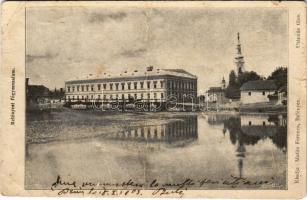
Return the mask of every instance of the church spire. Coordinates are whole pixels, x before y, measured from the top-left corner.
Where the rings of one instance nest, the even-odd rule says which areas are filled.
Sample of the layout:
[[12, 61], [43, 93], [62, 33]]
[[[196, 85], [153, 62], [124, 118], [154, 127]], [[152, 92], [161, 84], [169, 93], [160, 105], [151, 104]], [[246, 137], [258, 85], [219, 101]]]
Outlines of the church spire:
[[225, 89], [226, 87], [226, 82], [224, 78], [224, 76], [221, 83], [222, 89]]
[[244, 70], [244, 56], [242, 54], [241, 46], [240, 37], [240, 33], [237, 33], [237, 41], [238, 39], [237, 48], [237, 54], [235, 58], [236, 70], [237, 75], [242, 74], [240, 73], [244, 72], [245, 68]]

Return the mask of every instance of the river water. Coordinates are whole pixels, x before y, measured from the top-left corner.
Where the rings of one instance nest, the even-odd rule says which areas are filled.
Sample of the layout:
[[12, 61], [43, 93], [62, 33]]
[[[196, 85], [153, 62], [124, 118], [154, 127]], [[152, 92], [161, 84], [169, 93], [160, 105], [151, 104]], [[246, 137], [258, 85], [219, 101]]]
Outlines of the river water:
[[[286, 189], [287, 153], [287, 116], [280, 114], [259, 114], [255, 115], [249, 114], [222, 114], [180, 113], [163, 120], [159, 113], [154, 113], [150, 118], [159, 117], [159, 123], [148, 123], [144, 121], [126, 126], [120, 126], [121, 120], [111, 124], [115, 127], [121, 127], [110, 133], [82, 139], [29, 143], [26, 152], [26, 172], [25, 181], [27, 189], [50, 189], [51, 184], [55, 181], [58, 175], [67, 180], [118, 183], [130, 180], [147, 185], [155, 179], [161, 183], [180, 183], [188, 178], [196, 182], [205, 179], [220, 182], [216, 184], [205, 184], [201, 187], [195, 186], [195, 189], [235, 189], [229, 185], [221, 184], [224, 180], [231, 180], [231, 176], [250, 181], [268, 181], [270, 184], [239, 184], [235, 188]], [[88, 130], [87, 124], [75, 128], [80, 132]], [[53, 126], [53, 121], [47, 118], [43, 119], [49, 126]], [[27, 126], [31, 126], [31, 131], [35, 130], [35, 126], [29, 122]]]

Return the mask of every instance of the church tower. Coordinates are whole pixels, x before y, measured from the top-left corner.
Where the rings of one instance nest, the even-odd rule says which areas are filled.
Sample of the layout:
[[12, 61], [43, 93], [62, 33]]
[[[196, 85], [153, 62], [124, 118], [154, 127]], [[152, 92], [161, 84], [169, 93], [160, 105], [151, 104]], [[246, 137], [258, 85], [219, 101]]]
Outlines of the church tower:
[[240, 37], [240, 33], [237, 33], [237, 38], [238, 42], [237, 47], [237, 54], [235, 58], [235, 62], [236, 66], [237, 69], [235, 70], [237, 75], [238, 75], [244, 72], [245, 71], [244, 64], [245, 63], [244, 60], [244, 56], [242, 54], [241, 48]]
[[226, 82], [224, 78], [224, 76], [221, 83], [222, 90], [223, 88], [223, 91], [226, 87]]

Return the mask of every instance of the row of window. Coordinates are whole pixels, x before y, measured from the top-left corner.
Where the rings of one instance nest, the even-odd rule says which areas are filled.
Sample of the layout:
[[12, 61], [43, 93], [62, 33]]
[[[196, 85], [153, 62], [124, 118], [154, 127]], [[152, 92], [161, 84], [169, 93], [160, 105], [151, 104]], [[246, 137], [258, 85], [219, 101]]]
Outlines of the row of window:
[[[90, 99], [128, 99], [132, 98], [137, 99], [151, 99], [151, 98], [155, 99], [160, 98], [160, 99], [164, 99], [165, 98], [164, 93], [160, 93], [160, 96], [158, 97], [158, 93], [137, 93], [133, 94], [114, 94], [106, 95], [108, 94], [102, 95], [96, 95], [98, 96], [92, 95], [69, 95], [68, 94], [67, 99], [79, 100]], [[188, 99], [194, 98], [196, 97], [195, 94], [186, 94], [179, 92], [170, 92], [169, 90], [167, 94], [169, 99], [175, 97], [181, 99], [185, 98]]]
[[[117, 83], [110, 83], [98, 84], [95, 86], [94, 84], [86, 85], [67, 86], [67, 90], [68, 92], [83, 91], [81, 92], [88, 91], [94, 91], [109, 90], [122, 90], [129, 89], [127, 90], [135, 89], [133, 90], [140, 89], [144, 89], [145, 87], [145, 83], [146, 83], [146, 88], [148, 89], [153, 88], [155, 89], [160, 88], [164, 88], [164, 81], [146, 81], [146, 82], [137, 82]], [[174, 81], [169, 81], [168, 84], [168, 88], [172, 89], [189, 90], [195, 90], [196, 88], [196, 84], [192, 82]], [[158, 88], [158, 84], [159, 82], [159, 86]]]
[[[67, 90], [68, 92], [81, 91], [96, 91], [97, 88], [97, 91], [106, 90], [107, 90], [108, 87], [108, 90], [122, 90], [129, 89], [127, 90], [136, 89], [144, 89], [145, 85], [144, 86], [145, 82], [130, 82], [126, 83], [111, 83], [97, 84], [95, 90], [95, 86], [94, 84], [88, 85], [81, 85], [71, 86], [67, 86]], [[158, 88], [158, 81], [153, 81], [153, 87], [154, 89]], [[149, 89], [152, 87], [150, 81], [147, 81], [146, 84], [146, 88]], [[164, 81], [160, 81], [160, 88], [164, 88]]]
[[[125, 94], [120, 95], [116, 94], [117, 95], [102, 95], [104, 96], [98, 95], [97, 96], [91, 95], [78, 95], [74, 96], [74, 95], [69, 96], [68, 94], [67, 99], [70, 100], [85, 100], [89, 99], [93, 100], [94, 99], [99, 100], [103, 99], [106, 100], [131, 99], [131, 98], [138, 99], [149, 99], [152, 97], [153, 99], [157, 99], [158, 97], [157, 93], [153, 93], [153, 97], [150, 93], [145, 94], [141, 93], [142, 94], [133, 94], [123, 95]], [[160, 93], [160, 99], [164, 99], [164, 93]]]
[[[267, 93], [264, 91], [263, 90], [262, 95], [265, 95]], [[248, 92], [248, 94], [250, 97], [252, 93], [250, 92]]]
[[192, 82], [178, 81], [169, 81], [168, 84], [167, 88], [168, 87], [170, 89], [188, 90], [195, 90], [196, 88], [196, 84]]

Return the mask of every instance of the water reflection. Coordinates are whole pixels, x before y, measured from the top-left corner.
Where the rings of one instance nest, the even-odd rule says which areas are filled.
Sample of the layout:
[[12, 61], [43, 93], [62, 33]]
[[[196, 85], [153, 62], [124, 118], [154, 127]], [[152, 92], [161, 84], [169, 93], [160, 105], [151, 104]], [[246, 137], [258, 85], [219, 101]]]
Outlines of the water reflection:
[[285, 153], [287, 152], [287, 116], [280, 114], [278, 115], [243, 115], [239, 116], [221, 115], [214, 115], [208, 116], [208, 123], [211, 125], [219, 125], [223, 124], [223, 134], [225, 135], [228, 130], [229, 134], [229, 138], [231, 142], [236, 148], [236, 156], [238, 160], [239, 177], [243, 176], [243, 171], [244, 159], [246, 155], [246, 146], [251, 145], [255, 145], [261, 140], [265, 140], [270, 139], [274, 145], [280, 149]]
[[176, 119], [164, 124], [154, 125], [147, 125], [132, 127], [125, 128], [118, 132], [114, 135], [110, 136], [109, 139], [118, 140], [129, 140], [143, 142], [148, 142], [152, 143], [157, 142], [162, 142], [171, 144], [177, 141], [183, 141], [190, 142], [198, 139], [198, 130], [197, 125], [198, 123], [196, 114], [193, 116], [181, 116]]
[[[131, 115], [115, 120], [116, 116], [109, 116], [101, 118], [94, 115], [86, 115], [87, 118], [79, 118], [85, 112], [75, 112], [78, 118], [60, 123], [58, 117], [61, 113], [50, 113], [56, 117], [37, 123], [35, 118], [31, 123], [27, 131], [33, 131], [32, 135], [45, 134], [41, 136], [50, 136], [50, 134], [41, 130], [56, 130], [58, 136], [66, 135], [65, 140], [60, 140], [53, 142], [29, 143], [26, 156], [26, 187], [33, 189], [49, 188], [59, 173], [63, 176], [73, 177], [78, 181], [84, 181], [85, 176], [88, 181], [96, 182], [103, 180], [111, 182], [122, 182], [131, 179], [140, 182], [149, 183], [155, 179], [162, 183], [180, 183], [186, 177], [196, 180], [202, 177], [210, 178], [216, 180], [224, 180], [231, 175], [246, 178], [251, 181], [270, 180], [274, 177], [274, 184], [286, 188], [286, 175], [287, 161], [286, 157], [287, 145], [287, 115], [234, 115], [191, 113], [151, 113], [147, 116]], [[86, 134], [95, 132], [99, 134], [76, 140], [68, 136]], [[224, 184], [217, 185], [204, 185], [202, 189], [209, 189], [230, 188]], [[244, 184], [239, 188], [248, 188]], [[129, 117], [135, 120], [125, 120]], [[265, 188], [272, 188], [268, 184]], [[65, 117], [69, 114], [64, 112]]]

